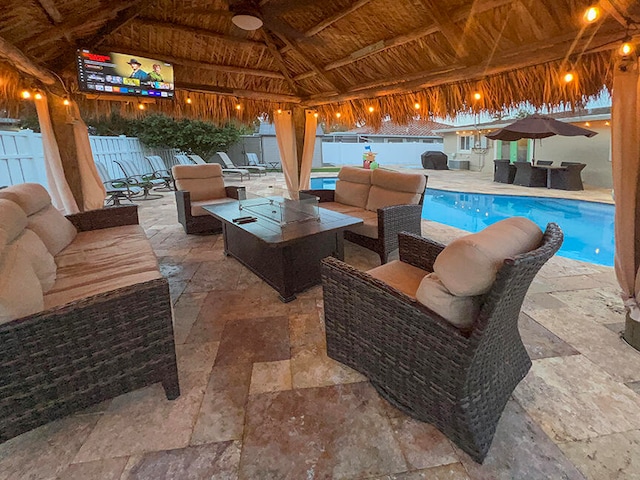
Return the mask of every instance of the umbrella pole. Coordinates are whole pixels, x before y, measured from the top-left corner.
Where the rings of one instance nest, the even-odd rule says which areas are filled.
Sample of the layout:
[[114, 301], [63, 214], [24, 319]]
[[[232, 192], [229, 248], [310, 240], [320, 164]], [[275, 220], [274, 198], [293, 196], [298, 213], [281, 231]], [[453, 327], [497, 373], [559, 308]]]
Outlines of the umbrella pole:
[[532, 165], [535, 165], [535, 145], [536, 147], [535, 141], [535, 137], [533, 140], [532, 157]]

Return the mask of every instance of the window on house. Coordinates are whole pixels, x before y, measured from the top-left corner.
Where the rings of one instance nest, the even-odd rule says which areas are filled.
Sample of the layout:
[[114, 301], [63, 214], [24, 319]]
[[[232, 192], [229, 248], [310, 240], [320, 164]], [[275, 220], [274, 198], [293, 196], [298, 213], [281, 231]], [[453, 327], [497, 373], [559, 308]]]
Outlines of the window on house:
[[461, 136], [459, 137], [460, 145], [459, 151], [470, 151], [471, 149], [474, 145], [474, 137], [472, 136]]

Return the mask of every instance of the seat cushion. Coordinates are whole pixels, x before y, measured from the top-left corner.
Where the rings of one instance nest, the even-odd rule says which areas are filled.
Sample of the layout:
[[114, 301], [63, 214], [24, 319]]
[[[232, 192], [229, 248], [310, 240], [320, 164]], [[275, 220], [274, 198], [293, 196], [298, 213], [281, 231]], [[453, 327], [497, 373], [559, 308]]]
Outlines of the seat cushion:
[[353, 211], [361, 210], [363, 208], [350, 205], [340, 203], [336, 202], [323, 202], [318, 205], [322, 208], [325, 208], [336, 212], [345, 214], [349, 215]]
[[436, 273], [431, 273], [422, 279], [416, 291], [415, 297], [421, 303], [459, 328], [467, 328], [471, 327], [479, 312], [482, 296], [457, 296], [452, 294], [439, 279]]
[[0, 250], [0, 324], [19, 318], [36, 313], [43, 310], [43, 294], [40, 282], [26, 253], [15, 245], [6, 245], [6, 235], [5, 231], [0, 231], [0, 242], [2, 246]]
[[347, 166], [341, 168], [339, 173], [334, 196], [335, 202], [361, 208], [365, 208], [368, 198], [371, 182], [371, 171], [360, 168]]
[[385, 264], [370, 270], [366, 273], [377, 279], [382, 281], [412, 298], [416, 298], [416, 292], [422, 280], [429, 272], [398, 260], [394, 260]]
[[366, 206], [366, 210], [376, 211], [377, 209], [395, 205], [412, 204], [418, 204], [425, 189], [426, 185], [426, 176], [418, 174], [401, 173], [383, 169], [377, 169], [372, 172], [371, 181], [372, 185]]
[[175, 180], [177, 190], [189, 191], [191, 202], [226, 197], [226, 193], [222, 173], [222, 167], [218, 164], [205, 164], [203, 165], [177, 165], [172, 168], [172, 172]]
[[350, 231], [374, 239], [378, 238], [378, 220], [377, 213], [362, 209], [358, 209], [347, 213], [347, 215], [363, 219], [363, 224], [352, 226], [347, 229]]
[[79, 233], [74, 242], [56, 256], [57, 270], [57, 278], [53, 287], [44, 297], [45, 308], [49, 308], [120, 288], [156, 279], [161, 277], [156, 258], [142, 228], [137, 224], [84, 232]]
[[484, 294], [490, 289], [494, 282], [498, 271], [503, 264], [505, 259], [530, 251], [538, 247], [542, 240], [543, 233], [535, 223], [523, 217], [512, 217], [496, 223], [475, 234], [465, 236], [453, 241], [439, 254], [434, 263], [434, 271], [442, 283], [453, 295], [462, 296], [472, 296]]
[[226, 197], [222, 198], [197, 201], [195, 202], [191, 201], [191, 216], [197, 216], [210, 215], [203, 207], [208, 205], [212, 205], [232, 202], [236, 200]]

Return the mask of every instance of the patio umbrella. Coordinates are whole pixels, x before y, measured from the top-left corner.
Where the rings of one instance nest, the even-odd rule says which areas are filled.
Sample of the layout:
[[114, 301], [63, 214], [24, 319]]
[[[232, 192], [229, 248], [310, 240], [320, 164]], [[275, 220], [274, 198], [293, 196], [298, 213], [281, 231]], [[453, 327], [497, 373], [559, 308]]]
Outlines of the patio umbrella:
[[[568, 136], [580, 136], [593, 137], [598, 133], [593, 131], [567, 123], [559, 121], [551, 117], [535, 114], [519, 120], [507, 126], [490, 133], [486, 135], [487, 138], [495, 140], [514, 141], [524, 138], [533, 139], [540, 139], [550, 137], [555, 135]], [[535, 143], [534, 141], [533, 152], [533, 157], [535, 160]]]

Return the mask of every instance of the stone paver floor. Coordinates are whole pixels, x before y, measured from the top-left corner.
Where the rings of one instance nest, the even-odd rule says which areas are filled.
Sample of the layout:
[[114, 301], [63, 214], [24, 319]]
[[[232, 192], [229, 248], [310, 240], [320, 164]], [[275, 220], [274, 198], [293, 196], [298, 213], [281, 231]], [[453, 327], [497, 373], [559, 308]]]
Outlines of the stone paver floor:
[[[0, 479], [436, 479], [640, 479], [640, 353], [625, 344], [618, 335], [624, 317], [612, 269], [555, 257], [543, 268], [528, 293], [521, 316], [521, 331], [534, 366], [516, 390], [503, 415], [486, 463], [478, 466], [433, 427], [403, 415], [381, 399], [361, 375], [326, 357], [321, 287], [312, 288], [287, 305], [280, 302], [275, 292], [233, 259], [223, 256], [221, 236], [186, 236], [177, 221], [172, 193], [160, 199], [140, 203], [140, 218], [170, 284], [174, 306], [176, 342], [182, 395], [174, 402], [167, 401], [159, 384], [117, 397], [76, 415], [59, 420], [0, 444]], [[530, 189], [493, 184], [486, 175], [463, 172], [429, 172], [431, 187], [531, 195]], [[377, 255], [346, 242], [346, 261], [361, 269], [378, 265]], [[282, 174], [273, 174], [243, 183], [255, 193], [279, 192], [283, 186]], [[464, 233], [457, 229], [424, 221], [422, 234], [446, 242]], [[610, 191], [589, 188], [580, 196], [597, 201], [610, 201]], [[559, 192], [534, 189], [545, 196]]]

